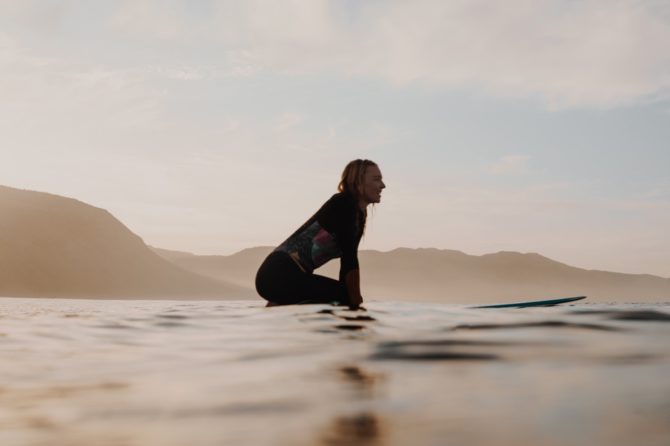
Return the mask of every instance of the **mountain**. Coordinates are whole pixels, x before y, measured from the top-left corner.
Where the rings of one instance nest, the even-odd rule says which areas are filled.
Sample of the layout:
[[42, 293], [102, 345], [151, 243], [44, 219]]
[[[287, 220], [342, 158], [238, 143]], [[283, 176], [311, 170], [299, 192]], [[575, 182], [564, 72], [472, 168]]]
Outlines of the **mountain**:
[[0, 186], [0, 296], [68, 297], [87, 298], [232, 298], [251, 297], [254, 293], [247, 287], [242, 287], [185, 270], [158, 255], [145, 245], [143, 241], [108, 212], [73, 199], [40, 192], [29, 191]]
[[[644, 274], [626, 274], [576, 268], [550, 259], [535, 253], [501, 252], [477, 256], [451, 250], [399, 248], [388, 252], [360, 250], [359, 257], [363, 295], [367, 299], [462, 303], [490, 303], [566, 296], [587, 295], [590, 302], [658, 302], [670, 300], [670, 279]], [[253, 287], [256, 270], [272, 247], [258, 247], [244, 250], [229, 256], [172, 255], [173, 262], [185, 269], [242, 286]], [[335, 278], [338, 274], [339, 261], [335, 260], [322, 267], [316, 273]]]
[[245, 249], [233, 255], [228, 256], [206, 255], [189, 255], [189, 253], [174, 251], [167, 251], [166, 255], [164, 250], [155, 250], [158, 254], [163, 256], [178, 265], [184, 269], [206, 276], [241, 286], [254, 289], [255, 285], [255, 275], [258, 268], [264, 259], [273, 248], [268, 247], [257, 247]]
[[[254, 289], [254, 278], [257, 269], [272, 247], [249, 248], [229, 256], [204, 256], [150, 247], [108, 212], [70, 198], [0, 186], [0, 296], [72, 297], [87, 298], [249, 298], [258, 299]], [[359, 254], [363, 291], [365, 299], [461, 303], [490, 303], [588, 294], [590, 302], [658, 302], [670, 300], [670, 279], [653, 276], [616, 273], [576, 268], [533, 253], [504, 252], [475, 256], [452, 250], [398, 248], [388, 252], [362, 250]], [[332, 277], [338, 277], [339, 261], [332, 261], [316, 272]]]

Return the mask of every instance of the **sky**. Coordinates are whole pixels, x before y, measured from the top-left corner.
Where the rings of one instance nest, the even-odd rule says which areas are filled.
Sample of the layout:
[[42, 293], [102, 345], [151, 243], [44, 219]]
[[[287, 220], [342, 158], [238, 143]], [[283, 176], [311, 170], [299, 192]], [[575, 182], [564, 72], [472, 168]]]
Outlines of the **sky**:
[[65, 195], [108, 210], [151, 246], [203, 254], [231, 254], [247, 247], [278, 245], [335, 193], [341, 171], [350, 159], [367, 158], [379, 163], [387, 188], [371, 213], [361, 249], [390, 250], [399, 247], [453, 249], [476, 255], [501, 251], [535, 252], [577, 267], [670, 277], [670, 4], [667, 0], [508, 0], [504, 1], [444, 0], [220, 0], [0, 0], [0, 185]]

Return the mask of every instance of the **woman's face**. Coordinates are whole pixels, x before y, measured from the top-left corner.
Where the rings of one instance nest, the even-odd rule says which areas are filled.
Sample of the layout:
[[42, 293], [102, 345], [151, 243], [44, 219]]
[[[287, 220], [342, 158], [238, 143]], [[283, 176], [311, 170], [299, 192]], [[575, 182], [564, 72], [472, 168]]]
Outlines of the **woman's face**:
[[380, 170], [377, 165], [368, 166], [365, 172], [363, 184], [363, 192], [362, 201], [364, 201], [366, 205], [372, 203], [379, 203], [380, 201], [382, 190], [386, 187], [382, 179], [382, 175]]

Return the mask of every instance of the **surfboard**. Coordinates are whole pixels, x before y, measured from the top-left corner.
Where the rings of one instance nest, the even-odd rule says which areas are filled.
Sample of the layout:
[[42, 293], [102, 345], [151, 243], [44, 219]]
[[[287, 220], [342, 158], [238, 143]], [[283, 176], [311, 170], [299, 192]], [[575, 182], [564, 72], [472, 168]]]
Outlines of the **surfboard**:
[[501, 304], [487, 305], [471, 307], [472, 308], [514, 308], [537, 307], [553, 306], [584, 299], [588, 296], [577, 296], [575, 297], [557, 298], [553, 299], [521, 302]]

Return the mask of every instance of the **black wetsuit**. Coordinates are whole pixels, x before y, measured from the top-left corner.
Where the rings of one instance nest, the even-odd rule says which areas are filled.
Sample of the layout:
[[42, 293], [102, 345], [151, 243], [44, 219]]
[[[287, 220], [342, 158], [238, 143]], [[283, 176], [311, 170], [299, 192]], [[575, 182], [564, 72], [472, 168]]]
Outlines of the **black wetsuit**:
[[[258, 270], [256, 277], [256, 290], [266, 300], [281, 304], [320, 303], [337, 302], [344, 305], [350, 303], [344, 280], [348, 272], [359, 268], [357, 253], [365, 218], [355, 198], [347, 193], [339, 193], [332, 196], [314, 215], [268, 256]], [[341, 258], [339, 281], [326, 277], [314, 274], [313, 271], [330, 260], [337, 257]]]

